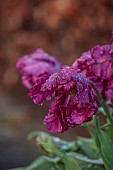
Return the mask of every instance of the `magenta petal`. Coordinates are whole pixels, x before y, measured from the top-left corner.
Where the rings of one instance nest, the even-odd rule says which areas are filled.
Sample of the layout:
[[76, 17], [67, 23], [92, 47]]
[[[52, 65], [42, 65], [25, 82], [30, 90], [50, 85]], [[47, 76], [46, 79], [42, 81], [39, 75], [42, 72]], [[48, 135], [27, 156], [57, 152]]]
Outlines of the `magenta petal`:
[[53, 133], [58, 132], [63, 132], [63, 128], [60, 121], [59, 117], [57, 115], [51, 114], [52, 115], [45, 116], [44, 122], [46, 123], [47, 128], [49, 132], [55, 132]]
[[50, 104], [48, 116], [45, 117], [45, 121], [47, 128], [49, 132], [62, 132], [66, 131], [70, 127], [81, 124], [92, 119], [93, 114], [95, 114], [97, 110], [98, 106], [98, 103], [92, 89], [90, 84], [87, 78], [77, 70], [72, 67], [63, 67], [61, 71], [57, 73], [57, 77], [55, 72], [44, 84], [43, 87], [43, 92], [52, 92], [54, 87], [55, 96], [55, 100]]
[[108, 96], [113, 102], [112, 97], [112, 95], [110, 95], [110, 92], [112, 89], [109, 85], [110, 82], [113, 81], [113, 44], [109, 45], [104, 45], [102, 46], [98, 45], [93, 48], [89, 51], [82, 54], [82, 56], [73, 63], [73, 67], [76, 69], [78, 69], [89, 79], [94, 83], [103, 97], [103, 98], [107, 100]]
[[78, 112], [74, 110], [71, 115], [71, 117], [69, 121], [71, 122], [69, 123], [73, 123], [77, 125], [82, 124], [86, 119], [86, 115], [87, 113], [82, 112]]
[[22, 73], [22, 77], [23, 85], [24, 85], [28, 88], [30, 89], [30, 88], [34, 86], [36, 82], [38, 77], [40, 77], [40, 76], [45, 74], [50, 75], [53, 73], [57, 72], [61, 69], [62, 65], [61, 64], [55, 57], [51, 56], [47, 53], [45, 52], [41, 49], [37, 49], [36, 51], [29, 55], [26, 55], [20, 58], [17, 63], [16, 66], [21, 73]]

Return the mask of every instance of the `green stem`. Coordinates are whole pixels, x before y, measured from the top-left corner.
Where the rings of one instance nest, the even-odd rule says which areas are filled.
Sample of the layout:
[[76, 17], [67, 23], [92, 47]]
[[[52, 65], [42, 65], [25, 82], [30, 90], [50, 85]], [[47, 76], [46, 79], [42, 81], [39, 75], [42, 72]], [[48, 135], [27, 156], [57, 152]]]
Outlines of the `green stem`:
[[95, 86], [91, 80], [90, 83], [96, 93], [98, 97], [98, 99], [106, 114], [110, 122], [112, 127], [113, 127], [113, 120], [107, 106], [105, 102], [104, 102], [102, 97], [98, 90]]

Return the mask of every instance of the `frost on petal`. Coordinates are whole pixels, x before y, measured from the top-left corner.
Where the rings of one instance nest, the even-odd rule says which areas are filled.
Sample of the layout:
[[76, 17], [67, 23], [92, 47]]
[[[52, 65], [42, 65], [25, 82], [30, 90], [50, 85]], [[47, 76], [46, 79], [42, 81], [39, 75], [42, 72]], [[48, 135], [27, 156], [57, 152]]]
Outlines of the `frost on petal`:
[[111, 100], [112, 102], [112, 95], [110, 95], [111, 90], [112, 92], [112, 87], [108, 83], [113, 81], [113, 44], [110, 45], [104, 45], [102, 46], [98, 45], [91, 49], [90, 51], [83, 53], [81, 57], [73, 63], [73, 67], [76, 69], [79, 69], [82, 73], [83, 74], [94, 83], [105, 100], [109, 97]]
[[27, 95], [32, 98], [35, 104], [41, 104], [46, 100], [51, 100], [51, 99], [53, 96], [55, 89], [54, 88], [50, 90], [44, 90], [46, 91], [41, 90], [42, 85], [45, 83], [49, 76], [45, 75], [41, 76], [41, 77], [37, 79], [36, 85], [34, 86], [30, 89], [30, 93]]
[[[92, 89], [90, 84], [87, 78], [77, 70], [76, 70], [72, 67], [63, 67], [61, 71], [57, 74], [57, 78], [53, 75], [44, 83], [44, 87], [43, 90], [48, 91], [52, 91], [54, 82], [55, 80], [55, 99], [50, 105], [49, 109], [48, 116], [45, 117], [45, 121], [48, 131], [53, 132], [63, 132], [69, 129], [69, 127], [73, 127], [77, 125], [79, 125], [92, 119], [93, 114], [95, 114], [98, 108], [98, 103]], [[50, 84], [49, 88], [46, 87]], [[53, 79], [51, 83], [51, 78]]]

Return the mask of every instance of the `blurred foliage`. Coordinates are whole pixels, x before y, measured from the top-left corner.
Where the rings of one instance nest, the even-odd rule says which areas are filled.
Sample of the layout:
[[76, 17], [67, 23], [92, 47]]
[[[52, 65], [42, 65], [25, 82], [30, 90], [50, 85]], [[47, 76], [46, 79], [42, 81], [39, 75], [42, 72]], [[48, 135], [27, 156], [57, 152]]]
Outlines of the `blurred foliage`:
[[[66, 141], [59, 138], [54, 137], [44, 132], [34, 132], [30, 134], [30, 139], [35, 137], [38, 145], [38, 147], [40, 147], [45, 154], [37, 159], [32, 163], [28, 166], [23, 168], [17, 168], [14, 170], [53, 170], [51, 169], [58, 170], [91, 170], [95, 169], [100, 170], [105, 170], [103, 161], [101, 157], [99, 155], [98, 150], [96, 147], [96, 145], [94, 139], [79, 137], [75, 141], [69, 142]], [[90, 146], [89, 144], [90, 142]]]

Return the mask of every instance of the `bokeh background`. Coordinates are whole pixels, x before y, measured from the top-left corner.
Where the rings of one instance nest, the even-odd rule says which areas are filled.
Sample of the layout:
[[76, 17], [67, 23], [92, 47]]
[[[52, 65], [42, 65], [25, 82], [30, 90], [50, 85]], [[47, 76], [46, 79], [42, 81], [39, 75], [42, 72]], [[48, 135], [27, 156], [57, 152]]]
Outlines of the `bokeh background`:
[[[46, 103], [42, 106], [35, 106], [27, 96], [28, 91], [21, 83], [21, 77], [15, 66], [17, 60], [21, 55], [32, 53], [35, 49], [40, 47], [49, 53], [58, 57], [63, 64], [71, 65], [75, 59], [79, 57], [83, 52], [88, 50], [97, 44], [106, 44], [110, 42], [111, 34], [113, 26], [113, 0], [100, 0], [96, 1], [86, 0], [2, 0], [0, 2], [0, 170], [6, 170], [10, 168], [14, 168], [20, 166], [26, 166], [35, 158], [41, 154], [33, 141], [28, 141], [27, 136], [31, 131], [40, 130], [46, 131], [46, 128], [43, 124], [44, 115], [47, 114], [48, 104]], [[54, 134], [68, 140], [75, 139], [75, 135], [87, 135], [86, 130], [81, 127], [77, 127], [62, 134]]]

